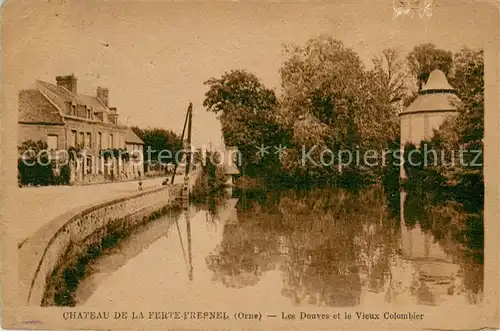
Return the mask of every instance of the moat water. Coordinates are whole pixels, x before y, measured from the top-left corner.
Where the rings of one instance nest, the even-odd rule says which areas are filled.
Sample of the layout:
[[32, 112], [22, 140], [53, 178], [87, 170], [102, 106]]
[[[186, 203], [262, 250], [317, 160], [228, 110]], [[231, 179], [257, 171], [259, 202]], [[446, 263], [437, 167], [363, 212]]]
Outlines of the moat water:
[[218, 308], [245, 307], [261, 309], [308, 307], [349, 307], [367, 305], [469, 306], [481, 303], [483, 296], [483, 265], [464, 252], [460, 245], [450, 238], [437, 240], [431, 232], [422, 230], [420, 224], [406, 225], [403, 217], [388, 216], [381, 206], [370, 206], [370, 202], [352, 205], [337, 216], [331, 209], [325, 210], [323, 205], [304, 206], [304, 201], [291, 197], [280, 201], [270, 208], [257, 200], [229, 199], [209, 211], [191, 206], [188, 212], [171, 214], [149, 224], [118, 244], [111, 252], [92, 264], [90, 273], [80, 284], [76, 293], [78, 305], [93, 307], [107, 305], [116, 309], [136, 306], [140, 304], [161, 305], [162, 309], [206, 309], [210, 305], [216, 304]]

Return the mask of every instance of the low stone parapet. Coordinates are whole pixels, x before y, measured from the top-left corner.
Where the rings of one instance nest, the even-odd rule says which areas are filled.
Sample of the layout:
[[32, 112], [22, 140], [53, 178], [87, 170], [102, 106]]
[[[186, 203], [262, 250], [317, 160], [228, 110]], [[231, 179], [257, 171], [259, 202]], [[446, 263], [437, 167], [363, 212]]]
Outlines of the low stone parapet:
[[164, 186], [160, 188], [151, 189], [117, 198], [95, 205], [67, 212], [46, 225], [25, 241], [19, 249], [19, 274], [20, 286], [19, 290], [21, 305], [31, 305], [38, 306], [42, 305], [42, 301], [47, 301], [46, 292], [50, 287], [54, 271], [64, 265], [66, 259], [74, 258], [90, 245], [100, 244], [101, 240], [111, 232], [119, 229], [123, 231], [138, 225], [142, 222], [147, 221], [151, 215], [156, 215], [167, 207], [174, 205], [172, 198], [173, 187]]

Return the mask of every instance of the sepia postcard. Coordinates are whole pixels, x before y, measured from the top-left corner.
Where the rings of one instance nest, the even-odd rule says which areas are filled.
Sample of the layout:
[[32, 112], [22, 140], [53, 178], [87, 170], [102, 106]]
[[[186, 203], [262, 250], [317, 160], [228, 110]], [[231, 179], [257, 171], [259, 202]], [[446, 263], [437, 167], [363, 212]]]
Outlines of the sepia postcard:
[[76, 330], [161, 330], [165, 329], [254, 330], [473, 330], [500, 328], [500, 174], [499, 153], [500, 5], [497, 1], [429, 0], [250, 1], [6, 0], [2, 5], [1, 131], [2, 325], [3, 329]]

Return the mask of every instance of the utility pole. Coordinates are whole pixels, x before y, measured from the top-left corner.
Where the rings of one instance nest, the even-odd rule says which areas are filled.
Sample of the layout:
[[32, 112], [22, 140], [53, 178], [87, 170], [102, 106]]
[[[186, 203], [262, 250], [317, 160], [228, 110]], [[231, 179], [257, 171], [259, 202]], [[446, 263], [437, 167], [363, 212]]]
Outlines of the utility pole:
[[188, 118], [188, 124], [187, 143], [188, 147], [187, 160], [186, 171], [185, 175], [187, 179], [188, 178], [191, 164], [191, 158], [192, 150], [191, 143], [192, 123], [192, 103], [190, 103], [187, 116]]
[[187, 115], [188, 123], [188, 133], [187, 142], [186, 165], [184, 181], [184, 184], [181, 193], [181, 195], [185, 211], [188, 210], [189, 206], [189, 175], [191, 164], [191, 144], [192, 110], [192, 106], [191, 102], [188, 111]]
[[[191, 113], [192, 109], [192, 103], [190, 103], [188, 108], [187, 111], [184, 124], [183, 129], [181, 136], [181, 143], [183, 146], [185, 131], [186, 131], [186, 127], [188, 123], [189, 115]], [[176, 161], [174, 171], [171, 179], [171, 183], [173, 184], [178, 166], [178, 164]], [[189, 125], [191, 125], [190, 123]], [[190, 129], [189, 130], [190, 132]]]
[[189, 269], [188, 276], [190, 281], [194, 280], [193, 279], [192, 251], [191, 234], [191, 227], [189, 209], [189, 176], [191, 165], [191, 160], [192, 148], [191, 144], [192, 130], [192, 104], [190, 103], [188, 110], [188, 121], [187, 144], [188, 150], [187, 154], [185, 178], [184, 189], [183, 193], [184, 193], [183, 201], [185, 201], [185, 214], [187, 235], [188, 247], [188, 253]]

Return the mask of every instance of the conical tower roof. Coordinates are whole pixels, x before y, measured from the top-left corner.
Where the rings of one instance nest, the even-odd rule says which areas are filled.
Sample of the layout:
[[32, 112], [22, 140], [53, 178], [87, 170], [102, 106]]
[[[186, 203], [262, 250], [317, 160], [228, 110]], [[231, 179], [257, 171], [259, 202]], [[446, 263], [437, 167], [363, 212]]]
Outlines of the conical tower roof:
[[411, 105], [404, 111], [400, 114], [402, 115], [410, 113], [435, 112], [452, 112], [456, 111], [456, 104], [459, 100], [455, 93], [455, 89], [450, 85], [444, 73], [440, 70], [435, 70], [431, 72], [427, 81], [423, 88], [419, 91], [419, 95]]
[[440, 70], [435, 70], [430, 73], [430, 74], [428, 79], [425, 85], [422, 89], [421, 92], [432, 91], [440, 91], [438, 90], [447, 91], [454, 91], [454, 89], [449, 83], [444, 73]]

